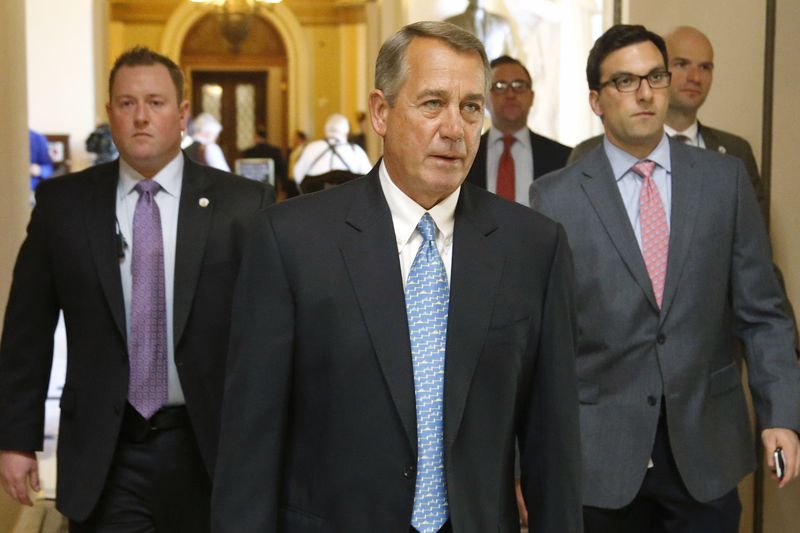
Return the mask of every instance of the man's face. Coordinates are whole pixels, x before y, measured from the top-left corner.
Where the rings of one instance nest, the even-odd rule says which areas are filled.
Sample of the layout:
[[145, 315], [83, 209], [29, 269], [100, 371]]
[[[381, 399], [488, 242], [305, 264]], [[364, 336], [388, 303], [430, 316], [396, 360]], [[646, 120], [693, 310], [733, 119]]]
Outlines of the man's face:
[[[668, 105], [668, 88], [652, 89], [647, 80], [642, 80], [638, 89], [633, 92], [621, 92], [612, 84], [605, 85], [601, 89], [590, 91], [590, 103], [594, 112], [602, 118], [606, 134], [612, 143], [629, 153], [642, 157], [646, 155], [657, 145], [663, 134], [663, 125]], [[600, 80], [601, 84], [611, 80], [622, 74], [630, 74], [642, 76], [665, 69], [664, 60], [658, 48], [651, 42], [645, 41], [616, 50], [607, 56], [600, 65]]]
[[485, 83], [483, 65], [477, 53], [456, 51], [440, 40], [429, 38], [414, 38], [406, 52], [407, 73], [392, 108], [380, 90], [374, 90], [370, 95], [370, 114], [374, 130], [384, 139], [384, 160], [389, 174], [396, 185], [407, 195], [427, 210], [456, 190], [464, 180], [477, 152], [482, 124], [485, 99]]
[[713, 49], [707, 38], [702, 34], [692, 29], [685, 28], [668, 35], [666, 40], [672, 76], [672, 83], [670, 89], [670, 107], [676, 110], [695, 115], [705, 101], [711, 87], [713, 79]]
[[181, 132], [185, 129], [189, 102], [178, 103], [175, 87], [166, 67], [160, 64], [145, 66], [121, 67], [116, 73], [111, 90], [110, 101], [106, 107], [113, 139], [123, 159], [145, 177], [152, 177], [180, 152]]
[[526, 126], [528, 116], [534, 100], [534, 93], [529, 86], [531, 81], [523, 68], [515, 64], [501, 64], [492, 69], [492, 84], [499, 81], [510, 84], [515, 81], [528, 83], [528, 87], [518, 91], [509, 86], [503, 91], [491, 90], [487, 104], [492, 117], [493, 126], [504, 133], [513, 133]]

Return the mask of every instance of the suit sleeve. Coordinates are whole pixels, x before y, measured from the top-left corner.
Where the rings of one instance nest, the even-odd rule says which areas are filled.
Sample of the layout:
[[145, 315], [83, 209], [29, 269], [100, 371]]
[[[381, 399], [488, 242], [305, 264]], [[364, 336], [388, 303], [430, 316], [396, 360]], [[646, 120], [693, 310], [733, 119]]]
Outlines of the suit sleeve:
[[762, 210], [763, 215], [766, 217], [768, 210], [768, 200], [762, 179], [759, 172], [758, 168], [751, 146], [748, 142], [742, 139], [742, 146], [740, 150], [742, 160], [743, 160], [756, 194], [757, 201]]
[[522, 428], [520, 432], [520, 458], [523, 493], [528, 507], [531, 530], [540, 533], [569, 533], [582, 531], [581, 460], [575, 358], [577, 351], [577, 323], [574, 299], [574, 276], [571, 254], [563, 228], [559, 224], [557, 233], [540, 323], [531, 327], [538, 328], [537, 358], [529, 397], [522, 415]]
[[278, 531], [278, 509], [293, 359], [294, 309], [293, 299], [267, 209], [259, 214], [251, 228], [243, 259], [233, 303], [231, 336], [222, 413], [221, 434], [212, 498], [212, 532], [217, 533], [236, 533]]
[[11, 290], [5, 314], [2, 340], [0, 344], [0, 449], [23, 451], [42, 450], [43, 440], [45, 403], [53, 354], [53, 336], [59, 313], [59, 307], [50, 260], [47, 251], [46, 218], [47, 202], [42, 192], [47, 187], [42, 187], [37, 195], [39, 200], [32, 214], [25, 239], [20, 249], [14, 270]]
[[759, 209], [757, 200], [742, 162], [736, 161], [738, 196], [731, 269], [731, 299], [735, 316], [735, 333], [744, 342], [749, 374], [749, 380], [759, 428], [783, 427], [800, 431], [800, 372], [794, 350], [794, 326], [786, 311], [786, 297], [773, 268], [769, 240]]

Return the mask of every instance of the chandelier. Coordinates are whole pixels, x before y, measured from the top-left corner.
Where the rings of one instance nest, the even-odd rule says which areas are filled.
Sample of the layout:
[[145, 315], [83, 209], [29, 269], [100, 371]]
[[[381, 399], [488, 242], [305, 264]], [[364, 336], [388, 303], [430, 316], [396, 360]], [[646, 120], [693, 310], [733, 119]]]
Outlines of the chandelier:
[[223, 36], [228, 43], [232, 53], [236, 54], [240, 52], [242, 44], [248, 36], [254, 18], [262, 7], [280, 3], [282, 0], [190, 0], [194, 3], [208, 5], [215, 8], [217, 20]]

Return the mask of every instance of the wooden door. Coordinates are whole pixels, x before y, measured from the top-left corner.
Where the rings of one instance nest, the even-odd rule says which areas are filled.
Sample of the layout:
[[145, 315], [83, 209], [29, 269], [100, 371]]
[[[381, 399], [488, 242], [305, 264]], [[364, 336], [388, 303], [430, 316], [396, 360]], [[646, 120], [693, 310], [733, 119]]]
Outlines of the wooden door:
[[192, 72], [192, 115], [195, 116], [202, 112], [208, 112], [220, 121], [223, 128], [217, 142], [222, 149], [231, 168], [235, 160], [240, 157], [241, 151], [252, 146], [256, 126], [267, 124], [266, 101], [267, 71], [212, 71], [200, 70]]

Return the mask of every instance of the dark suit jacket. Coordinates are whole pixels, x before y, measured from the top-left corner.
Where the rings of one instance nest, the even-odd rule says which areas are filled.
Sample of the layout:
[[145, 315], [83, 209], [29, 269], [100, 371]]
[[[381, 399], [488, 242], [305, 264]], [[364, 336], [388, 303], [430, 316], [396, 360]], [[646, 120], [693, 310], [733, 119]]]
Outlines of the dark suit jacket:
[[[101, 494], [112, 459], [126, 402], [128, 382], [128, 361], [124, 307], [118, 260], [115, 221], [118, 160], [68, 176], [46, 181], [37, 191], [37, 203], [16, 263], [0, 349], [0, 450], [42, 450], [44, 404], [52, 358], [53, 336], [59, 312], [63, 310], [67, 333], [68, 369], [62, 397], [58, 450], [58, 509], [71, 519], [81, 521], [89, 515]], [[245, 222], [262, 206], [273, 202], [273, 191], [259, 184], [185, 160], [177, 233], [174, 298], [175, 359], [195, 435], [208, 470], [212, 472], [217, 445], [233, 285], [241, 257]], [[199, 206], [199, 198], [209, 199], [207, 207]]]
[[274, 160], [275, 167], [276, 183], [280, 182], [282, 183], [286, 181], [288, 176], [286, 160], [283, 156], [282, 151], [277, 147], [267, 143], [259, 143], [241, 152], [243, 158], [270, 158]]
[[[744, 139], [736, 135], [703, 125], [699, 122], [699, 131], [705, 143], [706, 149], [724, 154], [732, 155], [742, 160], [753, 185], [762, 214], [766, 217], [768, 213], [769, 198], [759, 173], [755, 158], [750, 144]], [[569, 155], [570, 164], [585, 156], [594, 147], [602, 143], [603, 135], [599, 135], [585, 140], [578, 144]]]
[[[557, 142], [537, 134], [529, 130], [533, 157], [534, 175], [532, 179], [536, 179], [548, 173], [564, 167], [572, 149]], [[486, 190], [487, 176], [487, 150], [489, 131], [482, 135], [478, 151], [466, 181]]]
[[739, 480], [755, 467], [754, 442], [735, 354], [735, 338], [744, 342], [751, 389], [759, 428], [780, 427], [800, 430], [800, 372], [793, 351], [793, 324], [783, 309], [785, 296], [773, 273], [768, 238], [742, 161], [670, 140], [672, 196], [668, 266], [662, 309], [658, 309], [643, 259], [603, 147], [599, 145], [578, 162], [533, 184], [532, 205], [565, 226], [574, 255], [580, 344], [577, 361], [583, 453], [584, 505], [618, 509], [631, 501], [641, 487], [653, 445], [662, 399], [665, 403], [672, 454], [688, 491], [697, 501], [710, 501], [733, 489]]
[[[403, 287], [391, 214], [380, 187], [377, 166], [367, 177], [278, 205], [261, 213], [248, 246], [236, 294], [221, 443], [212, 502], [213, 532], [283, 532], [408, 533], [413, 505], [417, 443], [413, 375]], [[570, 255], [561, 227], [528, 209], [465, 183], [456, 208], [445, 373], [445, 455], [450, 517], [454, 530], [464, 533], [519, 531], [514, 492], [514, 452], [516, 437], [520, 438], [522, 481], [536, 532], [577, 532], [581, 527], [576, 396], [573, 353], [575, 340]]]

